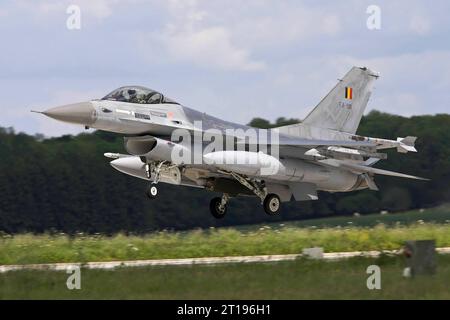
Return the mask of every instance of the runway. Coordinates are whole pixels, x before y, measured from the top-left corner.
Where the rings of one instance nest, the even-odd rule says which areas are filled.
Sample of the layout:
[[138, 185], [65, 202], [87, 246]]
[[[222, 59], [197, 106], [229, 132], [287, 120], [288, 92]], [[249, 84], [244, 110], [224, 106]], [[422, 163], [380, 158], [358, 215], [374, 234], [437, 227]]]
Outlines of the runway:
[[[212, 257], [196, 258], [168, 259], [142, 260], [118, 261], [98, 262], [76, 263], [59, 263], [37, 264], [11, 265], [0, 265], [0, 273], [23, 270], [45, 270], [64, 271], [76, 267], [80, 267], [90, 269], [114, 269], [120, 267], [138, 267], [153, 266], [208, 265], [234, 263], [259, 263], [270, 262], [291, 261], [303, 257], [308, 257], [308, 254], [285, 254], [283, 255], [267, 255], [245, 256]], [[400, 250], [386, 250], [382, 251], [364, 251], [342, 252], [324, 253], [315, 259], [321, 259], [329, 261], [338, 260], [355, 257], [377, 257], [382, 254], [393, 255], [398, 255], [403, 252]], [[443, 248], [436, 248], [436, 252], [440, 254], [450, 254], [450, 246]]]

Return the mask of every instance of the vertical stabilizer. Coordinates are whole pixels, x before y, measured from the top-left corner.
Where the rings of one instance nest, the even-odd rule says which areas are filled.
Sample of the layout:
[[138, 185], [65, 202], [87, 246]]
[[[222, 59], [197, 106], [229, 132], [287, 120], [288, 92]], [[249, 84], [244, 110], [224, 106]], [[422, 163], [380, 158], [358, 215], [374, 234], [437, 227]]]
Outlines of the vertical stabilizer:
[[302, 123], [310, 126], [334, 130], [351, 134], [355, 133], [357, 129], [371, 94], [373, 87], [374, 81], [379, 77], [378, 73], [364, 67], [353, 67], [338, 83], [307, 116]]

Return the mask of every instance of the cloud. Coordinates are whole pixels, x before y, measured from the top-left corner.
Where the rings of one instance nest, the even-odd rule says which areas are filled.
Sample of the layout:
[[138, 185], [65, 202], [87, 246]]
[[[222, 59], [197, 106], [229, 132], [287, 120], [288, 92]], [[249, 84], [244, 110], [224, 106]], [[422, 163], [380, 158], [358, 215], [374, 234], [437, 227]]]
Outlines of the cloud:
[[4, 17], [8, 16], [9, 13], [8, 10], [1, 8], [0, 9], [0, 17]]
[[429, 33], [431, 29], [431, 24], [429, 20], [422, 16], [415, 15], [411, 17], [411, 18], [409, 26], [411, 30], [415, 33], [419, 35], [425, 35]]
[[[230, 27], [233, 33], [241, 43], [246, 43], [255, 48], [283, 45], [295, 45], [319, 37], [333, 37], [339, 35], [342, 30], [342, 25], [340, 17], [334, 10], [311, 8], [298, 4], [294, 6], [290, 6], [284, 5], [280, 2], [274, 2], [269, 8], [270, 12], [266, 12], [267, 8], [257, 15], [253, 14], [245, 17], [234, 15], [229, 17]], [[252, 11], [253, 7], [249, 4], [246, 11]]]
[[250, 55], [248, 50], [234, 46], [229, 31], [223, 27], [209, 27], [196, 30], [167, 30], [160, 38], [161, 43], [164, 45], [169, 55], [176, 61], [192, 62], [200, 66], [216, 67], [221, 69], [230, 70], [253, 71], [263, 69], [265, 66], [263, 62], [251, 60]]
[[[335, 1], [257, 0], [235, 1], [181, 0], [69, 0], [53, 1], [16, 0], [3, 2], [0, 8], [2, 38], [7, 44], [0, 53], [0, 84], [4, 90], [1, 124], [25, 130], [55, 135], [73, 130], [71, 126], [31, 114], [25, 106], [52, 106], [104, 95], [115, 87], [127, 84], [140, 84], [154, 88], [189, 106], [228, 120], [245, 123], [257, 116], [273, 120], [280, 116], [303, 118], [336, 83], [353, 65], [365, 65], [382, 73], [368, 107], [405, 115], [442, 112], [447, 112], [450, 101], [450, 45], [447, 40], [450, 29], [447, 13], [450, 7], [448, 1], [434, 1], [432, 6], [419, 0], [378, 1], [382, 12], [382, 30], [370, 31], [366, 28], [368, 2], [351, 0], [344, 3]], [[82, 31], [67, 32], [65, 21], [68, 16], [65, 9], [71, 4], [79, 4], [82, 10]], [[93, 88], [101, 91], [82, 95]]]
[[416, 94], [409, 92], [404, 92], [401, 91], [397, 92], [393, 92], [385, 94], [381, 93], [378, 95], [382, 95], [380, 97], [375, 99], [374, 102], [381, 107], [376, 109], [383, 110], [390, 113], [393, 113], [392, 110], [395, 110], [395, 114], [400, 114], [404, 116], [409, 116], [416, 115], [421, 113], [421, 106], [422, 104], [421, 97]]
[[242, 46], [238, 46], [233, 43], [233, 35], [227, 27], [206, 21], [208, 17], [208, 12], [199, 7], [197, 1], [175, 1], [173, 0], [168, 2], [169, 18], [161, 30], [145, 34], [138, 39], [139, 43], [144, 45], [142, 50], [146, 53], [154, 51], [154, 46], [160, 46], [163, 50], [160, 57], [163, 56], [167, 59], [174, 62], [191, 63], [201, 67], [220, 69], [224, 70], [255, 71], [265, 69], [265, 63], [251, 58], [250, 50]]
[[[39, 18], [47, 18], [53, 15], [66, 15], [66, 9], [71, 5], [76, 5], [80, 7], [82, 15], [85, 15], [93, 18], [97, 20], [102, 20], [112, 15], [114, 7], [125, 2], [123, 1], [115, 0], [66, 0], [60, 1], [44, 0], [40, 1], [20, 0], [17, 3], [17, 7], [22, 10], [26, 10]], [[125, 0], [126, 2], [134, 2], [130, 0]]]
[[[364, 59], [349, 55], [325, 55], [309, 58], [307, 60], [299, 59], [285, 62], [276, 72], [272, 73], [272, 84], [264, 84], [271, 87], [282, 98], [278, 101], [284, 106], [283, 115], [291, 117], [304, 117], [311, 109], [336, 83], [336, 78], [342, 77], [353, 66], [366, 66], [381, 73], [381, 77], [376, 83], [374, 92], [367, 110], [376, 109], [387, 112], [408, 116], [426, 113], [436, 113], [446, 109], [450, 104], [450, 55], [450, 51], [428, 51], [424, 52], [396, 54]], [[264, 109], [268, 117], [275, 118], [279, 111], [275, 107], [272, 111]], [[300, 99], [294, 99], [296, 95]]]

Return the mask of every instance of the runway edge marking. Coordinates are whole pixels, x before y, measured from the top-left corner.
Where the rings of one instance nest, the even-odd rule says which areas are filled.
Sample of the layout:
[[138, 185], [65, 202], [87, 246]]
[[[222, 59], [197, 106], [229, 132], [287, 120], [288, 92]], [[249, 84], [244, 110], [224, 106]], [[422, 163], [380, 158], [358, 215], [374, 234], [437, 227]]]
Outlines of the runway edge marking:
[[[257, 263], [270, 262], [291, 261], [308, 255], [302, 254], [287, 254], [283, 255], [267, 255], [245, 256], [212, 257], [196, 258], [168, 259], [142, 260], [117, 261], [99, 262], [75, 263], [59, 263], [37, 264], [11, 265], [0, 265], [0, 273], [22, 270], [46, 270], [63, 271], [75, 266], [90, 269], [112, 269], [122, 267], [166, 266], [189, 265], [207, 265], [216, 264], [239, 263]], [[403, 252], [400, 250], [384, 250], [382, 251], [362, 251], [342, 252], [324, 253], [320, 260], [338, 260], [355, 257], [377, 257], [383, 254], [392, 255], [398, 255]], [[450, 247], [436, 248], [436, 252], [440, 254], [450, 254]]]

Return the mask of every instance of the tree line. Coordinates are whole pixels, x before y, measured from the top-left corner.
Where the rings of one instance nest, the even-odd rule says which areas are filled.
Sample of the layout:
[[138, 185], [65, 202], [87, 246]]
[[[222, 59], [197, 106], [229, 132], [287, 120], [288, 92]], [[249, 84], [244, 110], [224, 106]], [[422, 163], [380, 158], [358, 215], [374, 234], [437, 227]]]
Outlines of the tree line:
[[[120, 173], [112, 168], [102, 153], [109, 152], [123, 152], [123, 136], [99, 131], [72, 136], [68, 135], [56, 138], [45, 138], [41, 135], [33, 136], [16, 132], [11, 128], [0, 128], [0, 231], [9, 233], [28, 232], [77, 232], [100, 233], [131, 232], [138, 233], [164, 229], [175, 229], [180, 230], [199, 227], [210, 227], [313, 218], [334, 215], [366, 214], [382, 210], [395, 211], [433, 206], [450, 200], [450, 114], [415, 116], [409, 118], [373, 111], [362, 118], [358, 134], [368, 136], [392, 139], [412, 135], [420, 137], [416, 143], [418, 153], [399, 154], [394, 150], [388, 152], [388, 160], [379, 162], [375, 167], [431, 178], [428, 182], [380, 176], [376, 176], [376, 182], [380, 189], [379, 193], [368, 190], [345, 193], [320, 193], [318, 201], [285, 203], [279, 217], [266, 216], [257, 198], [239, 198], [231, 200], [226, 218], [218, 221], [211, 217], [209, 211], [209, 201], [215, 195], [204, 190], [160, 184], [158, 198], [150, 201], [144, 194], [146, 182]], [[295, 119], [278, 118], [274, 124], [262, 118], [255, 118], [249, 124], [262, 129], [299, 122]]]

